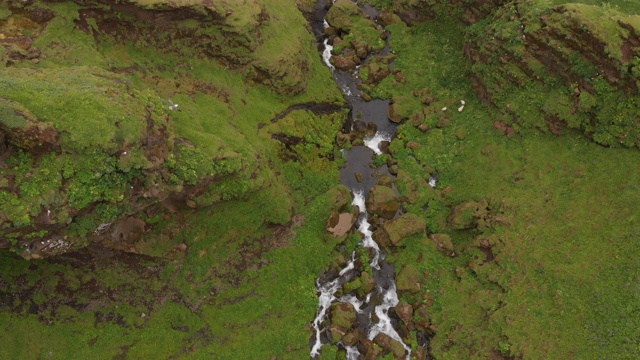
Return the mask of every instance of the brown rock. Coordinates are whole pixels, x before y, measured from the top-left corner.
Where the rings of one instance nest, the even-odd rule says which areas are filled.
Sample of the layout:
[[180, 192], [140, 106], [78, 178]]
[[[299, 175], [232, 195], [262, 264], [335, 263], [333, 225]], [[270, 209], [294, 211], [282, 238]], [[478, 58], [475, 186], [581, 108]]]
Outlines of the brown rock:
[[356, 314], [355, 309], [352, 304], [348, 303], [338, 303], [332, 307], [331, 316], [331, 323], [345, 329], [351, 328], [356, 319]]
[[347, 56], [333, 55], [330, 60], [331, 62], [337, 69], [345, 71], [352, 70], [357, 66], [359, 62], [356, 61], [353, 56]]
[[373, 341], [385, 350], [391, 352], [396, 359], [400, 360], [405, 358], [405, 354], [406, 352], [402, 344], [396, 340], [393, 339], [384, 333], [380, 333], [375, 337]]
[[351, 228], [356, 220], [355, 216], [353, 214], [345, 212], [341, 213], [334, 211], [331, 215], [327, 222], [326, 230], [333, 234], [334, 237], [339, 237], [345, 235]]
[[431, 314], [428, 306], [423, 304], [418, 307], [415, 311], [413, 317], [415, 325], [417, 330], [422, 331], [427, 330], [431, 323]]
[[450, 236], [446, 234], [432, 234], [428, 236], [436, 245], [437, 250], [441, 252], [446, 255], [450, 255], [454, 251], [454, 247]]
[[384, 247], [399, 246], [402, 240], [412, 235], [424, 232], [426, 227], [426, 222], [417, 215], [409, 213], [410, 214], [405, 214], [395, 219], [385, 222], [382, 227], [375, 231], [373, 235], [374, 240]]
[[383, 186], [377, 185], [370, 190], [366, 200], [366, 205], [368, 213], [376, 214], [384, 218], [389, 219], [393, 218], [399, 209], [400, 205], [397, 195], [391, 188]]
[[402, 299], [395, 308], [396, 313], [405, 324], [409, 324], [413, 322], [413, 309], [411, 305]]
[[420, 289], [419, 279], [420, 275], [417, 269], [412, 265], [405, 264], [398, 273], [396, 277], [396, 283], [398, 292], [402, 292], [417, 293]]
[[366, 338], [361, 340], [361, 343], [364, 349], [363, 353], [364, 355], [365, 360], [376, 360], [382, 357], [383, 351], [384, 350], [372, 341]]
[[403, 121], [403, 117], [395, 111], [395, 104], [391, 104], [389, 107], [388, 112], [388, 116], [389, 120], [395, 123], [399, 123]]

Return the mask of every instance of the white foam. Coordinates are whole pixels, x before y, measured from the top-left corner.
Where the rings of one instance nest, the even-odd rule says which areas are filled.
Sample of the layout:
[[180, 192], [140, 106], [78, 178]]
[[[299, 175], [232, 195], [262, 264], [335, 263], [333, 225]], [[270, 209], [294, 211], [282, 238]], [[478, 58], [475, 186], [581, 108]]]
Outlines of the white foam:
[[366, 213], [366, 210], [365, 199], [363, 191], [355, 191], [354, 193], [353, 191], [353, 196], [352, 205], [357, 206], [359, 210], [360, 213]]
[[388, 289], [380, 289], [383, 294], [382, 299], [382, 303], [376, 307], [374, 311], [380, 321], [373, 325], [369, 331], [368, 336], [369, 340], [373, 340], [379, 333], [383, 333], [387, 335], [391, 338], [401, 343], [407, 352], [406, 359], [411, 360], [411, 348], [405, 344], [399, 334], [393, 327], [391, 323], [391, 320], [388, 315], [389, 308], [396, 306], [399, 302], [395, 286], [395, 282], [393, 282]]
[[380, 143], [383, 141], [388, 141], [392, 140], [390, 135], [383, 132], [376, 132], [374, 136], [370, 138], [365, 138], [364, 141], [364, 145], [374, 151], [377, 155], [381, 155], [382, 153], [380, 149], [379, 148]]
[[360, 354], [356, 347], [352, 346], [345, 346], [345, 349], [347, 353], [347, 360], [357, 360], [360, 358]]
[[332, 70], [335, 70], [335, 67], [331, 64], [330, 59], [332, 55], [331, 51], [332, 53], [333, 46], [328, 43], [328, 39], [325, 38], [324, 43], [324, 50], [322, 55], [324, 63]]

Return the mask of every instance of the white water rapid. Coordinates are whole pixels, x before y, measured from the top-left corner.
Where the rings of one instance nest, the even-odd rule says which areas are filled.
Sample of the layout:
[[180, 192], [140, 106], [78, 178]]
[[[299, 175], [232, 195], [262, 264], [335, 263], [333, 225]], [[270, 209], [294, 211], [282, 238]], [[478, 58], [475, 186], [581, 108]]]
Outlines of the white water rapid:
[[392, 140], [390, 135], [383, 132], [376, 132], [374, 136], [370, 138], [365, 138], [364, 141], [364, 145], [374, 151], [375, 154], [379, 155], [383, 154], [379, 147], [380, 143], [383, 141], [388, 141]]

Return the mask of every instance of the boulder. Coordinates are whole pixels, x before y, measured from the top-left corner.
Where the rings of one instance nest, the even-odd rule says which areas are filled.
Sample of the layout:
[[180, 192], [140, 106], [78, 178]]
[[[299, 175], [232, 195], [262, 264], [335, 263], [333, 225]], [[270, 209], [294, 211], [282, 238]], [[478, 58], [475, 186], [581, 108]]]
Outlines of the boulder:
[[335, 324], [331, 324], [328, 330], [328, 335], [330, 342], [335, 343], [342, 341], [342, 339], [347, 333], [347, 331], [343, 328], [342, 327]]
[[382, 227], [375, 231], [372, 238], [381, 246], [385, 247], [396, 246], [400, 245], [402, 240], [412, 235], [424, 232], [426, 227], [426, 221], [420, 217], [414, 214], [405, 214], [395, 219], [385, 222]]
[[404, 117], [396, 112], [394, 104], [391, 104], [388, 109], [388, 116], [389, 120], [395, 123], [399, 123], [402, 122], [403, 118]]
[[331, 323], [345, 329], [351, 328], [356, 319], [356, 313], [355, 309], [353, 305], [349, 303], [339, 303], [334, 305], [331, 312]]
[[423, 304], [418, 307], [415, 311], [413, 315], [415, 325], [417, 330], [424, 331], [428, 329], [431, 323], [431, 314], [429, 310], [428, 306]]
[[366, 272], [363, 272], [360, 278], [362, 283], [362, 287], [365, 293], [368, 293], [373, 290], [376, 286], [376, 284], [375, 280], [372, 275]]
[[398, 316], [405, 324], [409, 324], [413, 322], [413, 309], [411, 305], [402, 299], [395, 307], [395, 311]]
[[385, 186], [375, 185], [370, 191], [366, 200], [366, 208], [369, 213], [376, 214], [383, 218], [390, 219], [394, 217], [400, 206], [397, 194], [390, 188]]
[[364, 350], [363, 349], [364, 359], [367, 360], [375, 360], [381, 358], [383, 353], [383, 349], [371, 340], [365, 338], [361, 340], [361, 343]]
[[334, 210], [327, 222], [326, 230], [333, 234], [334, 237], [339, 237], [345, 235], [352, 227], [356, 220], [356, 218], [353, 214], [345, 212], [340, 213]]
[[355, 68], [359, 63], [354, 56], [345, 56], [333, 55], [330, 60], [331, 62], [337, 69], [345, 71], [351, 70], [355, 69]]
[[398, 292], [402, 293], [403, 292], [416, 293], [420, 290], [419, 277], [419, 273], [417, 269], [412, 265], [405, 264], [398, 273], [396, 277], [396, 284]]
[[398, 341], [393, 339], [384, 333], [380, 333], [375, 337], [373, 341], [377, 344], [383, 349], [387, 351], [391, 352], [396, 359], [405, 359], [405, 350], [403, 345]]
[[484, 200], [480, 202], [472, 201], [468, 201], [454, 207], [451, 214], [447, 220], [449, 227], [456, 230], [462, 230], [474, 228], [477, 224], [477, 219], [485, 219], [488, 214], [487, 206], [488, 206], [487, 202]]
[[454, 247], [450, 236], [446, 234], [432, 234], [428, 237], [435, 243], [437, 250], [446, 255], [450, 255], [454, 251]]

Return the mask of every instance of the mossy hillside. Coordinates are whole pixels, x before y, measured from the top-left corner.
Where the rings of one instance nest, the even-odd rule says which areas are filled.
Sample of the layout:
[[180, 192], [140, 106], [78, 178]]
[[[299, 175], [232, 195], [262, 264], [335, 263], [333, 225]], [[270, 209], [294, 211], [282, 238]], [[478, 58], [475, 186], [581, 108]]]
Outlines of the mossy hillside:
[[[393, 254], [397, 268], [405, 264], [418, 267], [422, 287], [417, 294], [405, 293], [401, 296], [412, 304], [428, 304], [435, 336], [431, 341], [431, 352], [438, 358], [485, 358], [500, 355], [529, 358], [631, 358], [637, 345], [628, 341], [638, 320], [634, 311], [639, 293], [627, 288], [638, 249], [636, 244], [638, 217], [632, 203], [638, 199], [636, 190], [638, 153], [635, 149], [608, 149], [599, 146], [573, 131], [558, 138], [523, 128], [519, 135], [508, 137], [492, 126], [497, 114], [473, 97], [474, 91], [468, 77], [471, 67], [464, 59], [462, 26], [456, 22], [439, 21], [407, 27], [400, 25], [391, 26], [391, 46], [396, 56], [394, 67], [406, 74], [406, 84], [387, 77], [373, 92], [382, 96], [393, 94], [405, 110], [408, 122], [399, 129], [398, 139], [392, 143], [391, 151], [400, 168], [397, 186], [407, 201], [403, 205], [406, 209], [427, 219], [429, 233], [442, 232], [452, 236], [456, 258], [442, 255], [430, 239], [419, 237], [405, 240], [405, 250]], [[454, 230], [448, 226], [449, 207], [486, 198], [492, 213], [501, 217], [500, 223], [468, 230]], [[438, 188], [434, 194], [419, 186], [434, 169], [440, 173]], [[431, 90], [435, 102], [426, 106], [414, 92], [424, 88]], [[458, 113], [459, 100], [466, 100], [465, 108]]]
[[[166, 113], [158, 98], [152, 95], [137, 92], [129, 86], [125, 77], [98, 68], [84, 67], [74, 67], [70, 69], [61, 68], [49, 69], [4, 68], [0, 74], [0, 89], [4, 98], [18, 103], [26, 108], [41, 121], [52, 123], [61, 136], [61, 146], [63, 151], [70, 152], [86, 151], [92, 148], [111, 153], [140, 143], [146, 128], [147, 107], [156, 108], [154, 121], [161, 122]], [[148, 102], [144, 100], [145, 95], [149, 97]]]
[[473, 72], [483, 97], [504, 110], [515, 127], [535, 127], [554, 133], [560, 133], [565, 128], [579, 129], [598, 143], [609, 146], [619, 145], [636, 146], [638, 142], [638, 120], [640, 113], [635, 99], [638, 89], [635, 59], [638, 55], [632, 50], [637, 32], [634, 23], [635, 15], [625, 14], [610, 6], [602, 7], [572, 3], [555, 8], [543, 2], [528, 2], [496, 10], [491, 16], [469, 28], [468, 54], [474, 62]]
[[[339, 92], [328, 76], [328, 71], [315, 54], [315, 48], [308, 45], [309, 69], [314, 73], [306, 79], [310, 85], [308, 91], [294, 98], [283, 97], [265, 87], [251, 85], [242, 75], [208, 58], [194, 58], [187, 63], [181, 56], [140, 49], [136, 44], [120, 42], [120, 38], [101, 35], [90, 36], [71, 24], [78, 19], [78, 11], [82, 9], [75, 4], [62, 3], [50, 5], [56, 15], [33, 43], [42, 51], [38, 65], [23, 61], [8, 70], [16, 73], [53, 74], [51, 83], [40, 82], [38, 86], [53, 92], [56, 88], [55, 81], [63, 81], [68, 74], [75, 81], [61, 85], [71, 97], [55, 102], [57, 92], [50, 98], [44, 95], [29, 97], [30, 83], [26, 76], [12, 81], [21, 86], [20, 91], [11, 95], [17, 99], [28, 99], [28, 104], [42, 114], [51, 102], [61, 117], [56, 119], [65, 130], [62, 137], [85, 132], [96, 138], [80, 145], [103, 145], [111, 148], [86, 155], [89, 161], [78, 160], [79, 164], [106, 163], [108, 168], [99, 171], [89, 170], [86, 178], [67, 171], [63, 176], [79, 184], [72, 187], [81, 194], [74, 205], [79, 209], [97, 202], [105, 209], [100, 216], [90, 215], [76, 220], [83, 225], [72, 233], [82, 236], [99, 225], [153, 204], [154, 196], [165, 197], [169, 191], [182, 192], [198, 206], [206, 206], [214, 202], [242, 198], [262, 188], [268, 193], [288, 194], [267, 164], [280, 161], [272, 149], [278, 142], [258, 134], [258, 127], [292, 104], [303, 102], [341, 102]], [[138, 135], [130, 129], [125, 132], [119, 128], [139, 124], [147, 126], [145, 119], [134, 115], [146, 115], [146, 103], [152, 110], [152, 119], [158, 116], [171, 117], [162, 134], [172, 151], [166, 155], [165, 163], [147, 159], [158, 154], [142, 154], [144, 147], [134, 142], [146, 138], [145, 131]], [[127, 203], [129, 185], [151, 166], [156, 167], [162, 165], [160, 174], [145, 173], [144, 187], [167, 183], [169, 188], [135, 206]], [[13, 219], [22, 219], [27, 226], [42, 211], [39, 205], [48, 206], [57, 202], [41, 200], [36, 193], [33, 200], [12, 198], [14, 205], [7, 211]], [[77, 108], [65, 105], [84, 98], [83, 86], [96, 85], [98, 91], [112, 83], [114, 88]], [[78, 119], [91, 116], [90, 110], [99, 113], [95, 120], [107, 118], [103, 137], [88, 123]], [[67, 224], [73, 217], [73, 211], [63, 210], [52, 214], [53, 224]], [[57, 168], [48, 169], [54, 182], [61, 177], [62, 165], [68, 160], [56, 160]], [[92, 64], [126, 69], [123, 75], [95, 68]], [[168, 110], [171, 101], [179, 104], [180, 111]], [[128, 120], [126, 125], [116, 121], [111, 115]], [[287, 218], [273, 217], [276, 223], [287, 222]], [[170, 147], [174, 137], [179, 139], [177, 147]], [[285, 197], [286, 210], [293, 205]], [[302, 38], [312, 39], [305, 29]], [[34, 232], [32, 236], [41, 237], [47, 234]], [[65, 203], [64, 192], [58, 203]], [[81, 165], [78, 174], [86, 173]], [[122, 140], [124, 136], [138, 138]]]
[[[98, 261], [95, 269], [86, 269], [88, 263], [70, 261], [73, 257], [65, 255], [59, 260], [47, 259], [32, 265], [4, 253], [2, 282], [13, 285], [5, 290], [20, 295], [11, 304], [3, 303], [4, 309], [15, 309], [15, 313], [3, 312], [3, 317], [16, 331], [3, 333], [3, 353], [13, 357], [36, 358], [43, 356], [74, 359], [99, 357], [110, 354], [136, 358], [182, 356], [233, 359], [240, 354], [246, 358], [257, 359], [275, 356], [293, 359], [308, 356], [308, 319], [313, 317], [317, 306], [314, 281], [318, 271], [328, 263], [335, 240], [324, 241], [316, 235], [323, 233], [326, 218], [332, 210], [335, 193], [329, 192], [316, 198], [303, 208], [300, 217], [284, 237], [277, 228], [265, 227], [255, 211], [264, 201], [254, 197], [247, 201], [216, 205], [200, 211], [176, 214], [186, 226], [176, 228], [174, 241], [187, 244], [188, 250], [178, 262], [148, 260], [137, 267], [128, 262], [115, 267], [108, 265], [109, 259]], [[103, 299], [106, 292], [111, 300]], [[149, 237], [161, 238], [158, 233]], [[41, 336], [47, 340], [36, 341]], [[75, 341], [69, 341], [71, 334]]]

